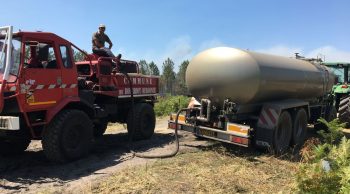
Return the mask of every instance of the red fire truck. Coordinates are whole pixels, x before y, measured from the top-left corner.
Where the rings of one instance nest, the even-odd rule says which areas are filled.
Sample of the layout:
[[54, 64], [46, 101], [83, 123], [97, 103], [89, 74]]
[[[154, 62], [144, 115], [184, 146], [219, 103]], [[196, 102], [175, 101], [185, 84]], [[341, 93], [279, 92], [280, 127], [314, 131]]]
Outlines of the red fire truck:
[[[18, 153], [24, 151], [33, 139], [42, 140], [43, 150], [49, 160], [62, 162], [79, 158], [87, 154], [95, 137], [100, 136], [105, 132], [108, 122], [114, 122], [127, 123], [129, 134], [133, 140], [147, 139], [153, 135], [155, 126], [155, 116], [153, 108], [159, 89], [159, 77], [140, 74], [138, 64], [133, 61], [87, 54], [72, 43], [52, 33], [42, 32], [12, 32], [12, 26], [0, 27], [0, 84], [0, 153], [4, 155]], [[77, 60], [78, 56], [83, 56], [83, 60]]]

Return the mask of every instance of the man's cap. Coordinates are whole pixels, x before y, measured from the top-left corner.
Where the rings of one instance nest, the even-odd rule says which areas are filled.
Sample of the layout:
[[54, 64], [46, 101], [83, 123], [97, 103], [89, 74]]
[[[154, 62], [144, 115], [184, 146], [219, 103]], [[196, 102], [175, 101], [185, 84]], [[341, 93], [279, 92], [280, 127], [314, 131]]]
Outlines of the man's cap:
[[101, 24], [100, 23], [99, 28], [105, 28], [107, 27], [103, 24]]

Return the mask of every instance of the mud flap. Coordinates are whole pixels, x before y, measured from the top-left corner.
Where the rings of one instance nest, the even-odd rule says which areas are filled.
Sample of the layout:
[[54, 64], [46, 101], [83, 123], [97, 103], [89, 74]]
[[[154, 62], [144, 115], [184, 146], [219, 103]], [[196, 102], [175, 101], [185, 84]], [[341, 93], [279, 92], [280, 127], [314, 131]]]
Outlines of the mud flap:
[[274, 129], [264, 128], [258, 128], [260, 127], [256, 128], [255, 136], [254, 141], [254, 146], [258, 148], [265, 149], [269, 150], [269, 149], [273, 147], [273, 143]]

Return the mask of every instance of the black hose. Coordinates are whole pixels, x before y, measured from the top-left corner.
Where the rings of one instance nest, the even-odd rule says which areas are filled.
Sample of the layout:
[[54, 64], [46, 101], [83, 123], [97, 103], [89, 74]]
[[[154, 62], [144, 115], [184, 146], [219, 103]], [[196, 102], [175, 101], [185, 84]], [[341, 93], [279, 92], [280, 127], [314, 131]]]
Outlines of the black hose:
[[148, 159], [157, 158], [167, 158], [175, 156], [178, 153], [179, 149], [178, 127], [178, 118], [181, 112], [188, 110], [188, 108], [184, 108], [179, 110], [177, 113], [175, 120], [175, 146], [176, 146], [174, 151], [168, 154], [158, 155], [148, 155], [137, 153], [133, 150], [133, 145], [132, 141], [134, 133], [134, 125], [135, 121], [134, 112], [134, 103], [133, 86], [132, 81], [130, 77], [127, 72], [122, 72], [126, 77], [128, 79], [131, 97], [131, 108], [132, 126], [131, 135], [130, 133], [128, 144], [128, 148], [134, 157], [135, 156], [141, 158], [150, 158]]
[[177, 113], [175, 120], [175, 146], [176, 146], [174, 151], [168, 154], [158, 155], [146, 155], [138, 153], [135, 153], [135, 156], [142, 158], [167, 158], [175, 156], [179, 151], [179, 146], [178, 129], [178, 118], [181, 112], [188, 110], [188, 108], [183, 108], [185, 109], [180, 109]]

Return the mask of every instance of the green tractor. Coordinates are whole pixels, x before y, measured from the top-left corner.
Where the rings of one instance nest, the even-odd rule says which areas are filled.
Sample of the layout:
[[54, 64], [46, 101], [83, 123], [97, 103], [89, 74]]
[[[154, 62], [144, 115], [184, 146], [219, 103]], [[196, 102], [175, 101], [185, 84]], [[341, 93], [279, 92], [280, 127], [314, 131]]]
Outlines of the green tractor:
[[349, 75], [349, 71], [350, 63], [340, 62], [328, 62], [326, 63], [321, 63], [324, 65], [330, 68], [332, 72], [336, 75], [336, 82], [334, 86], [333, 85], [332, 94], [334, 95], [335, 101], [335, 106], [338, 112], [338, 117], [342, 122], [346, 122], [350, 125], [350, 94]]

